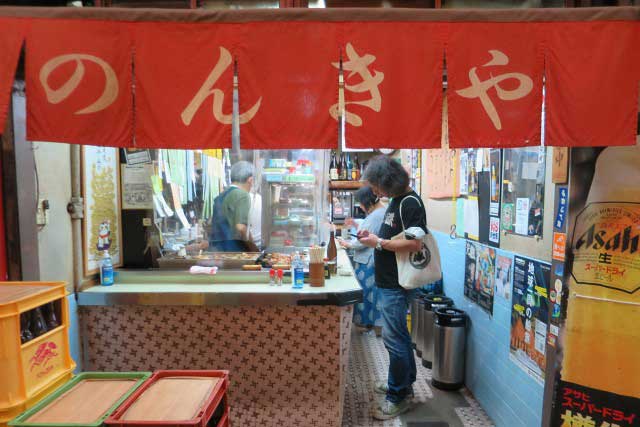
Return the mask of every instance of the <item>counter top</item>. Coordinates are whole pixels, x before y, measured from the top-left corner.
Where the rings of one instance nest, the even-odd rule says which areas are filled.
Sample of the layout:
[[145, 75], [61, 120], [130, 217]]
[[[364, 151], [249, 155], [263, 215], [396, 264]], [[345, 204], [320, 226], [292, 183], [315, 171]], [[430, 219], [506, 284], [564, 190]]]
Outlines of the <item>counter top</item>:
[[339, 274], [326, 281], [324, 287], [312, 287], [306, 282], [303, 289], [293, 289], [290, 282], [279, 286], [269, 286], [267, 273], [223, 271], [213, 276], [193, 275], [180, 271], [152, 270], [123, 270], [118, 273], [115, 284], [110, 286], [93, 286], [77, 294], [79, 306], [145, 305], [202, 305], [206, 306], [223, 305], [336, 305], [340, 306], [353, 304], [362, 301], [362, 290], [354, 274], [346, 253], [341, 250], [338, 255]]

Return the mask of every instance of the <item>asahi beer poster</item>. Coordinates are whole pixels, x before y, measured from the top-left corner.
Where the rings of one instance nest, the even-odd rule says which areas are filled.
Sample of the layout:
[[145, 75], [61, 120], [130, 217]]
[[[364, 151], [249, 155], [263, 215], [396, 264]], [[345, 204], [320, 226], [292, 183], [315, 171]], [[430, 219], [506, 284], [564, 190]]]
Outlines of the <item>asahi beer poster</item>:
[[513, 293], [512, 300], [510, 354], [511, 359], [540, 384], [544, 384], [544, 375], [546, 363], [546, 342], [549, 322], [548, 307], [548, 298], [550, 274], [550, 265], [524, 257], [515, 256], [514, 261]]
[[582, 425], [627, 427], [640, 425], [640, 257], [640, 146], [572, 149], [567, 224], [567, 260], [562, 302], [562, 317], [558, 323], [561, 329], [558, 347], [562, 358], [554, 364], [560, 368], [547, 377], [547, 381], [555, 381], [555, 393], [545, 398], [554, 400], [551, 423], [555, 427]]
[[496, 250], [486, 246], [467, 241], [466, 246], [465, 287], [465, 296], [475, 302], [491, 315], [493, 312], [494, 286], [495, 282], [496, 260]]

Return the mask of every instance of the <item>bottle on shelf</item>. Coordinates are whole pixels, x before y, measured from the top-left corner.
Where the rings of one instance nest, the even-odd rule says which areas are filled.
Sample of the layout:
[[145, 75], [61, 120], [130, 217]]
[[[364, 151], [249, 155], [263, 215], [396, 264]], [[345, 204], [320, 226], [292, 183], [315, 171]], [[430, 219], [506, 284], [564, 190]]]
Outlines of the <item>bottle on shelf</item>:
[[342, 158], [341, 156], [336, 158], [336, 170], [337, 176], [336, 180], [340, 180], [342, 175]]
[[353, 180], [352, 174], [353, 170], [353, 165], [351, 161], [351, 158], [349, 153], [347, 153], [346, 160], [346, 171], [347, 169], [346, 178], [348, 180]]
[[346, 180], [347, 178], [347, 166], [344, 153], [341, 154], [341, 158], [340, 165], [341, 163], [340, 172], [340, 180]]
[[361, 176], [360, 164], [358, 159], [358, 155], [356, 153], [354, 156], [354, 161], [352, 171], [352, 180], [357, 181], [359, 181]]
[[37, 337], [44, 334], [48, 331], [46, 323], [40, 307], [31, 310], [31, 331], [35, 337]]
[[20, 318], [21, 334], [20, 332], [21, 343], [25, 343], [33, 339], [35, 337], [31, 331], [31, 317], [30, 312], [24, 312], [20, 314]]
[[335, 151], [332, 151], [332, 154], [330, 164], [330, 180], [338, 180], [339, 178], [338, 166]]
[[100, 281], [102, 285], [107, 286], [113, 285], [114, 281], [114, 277], [113, 266], [111, 258], [108, 250], [104, 250], [103, 256], [100, 267]]

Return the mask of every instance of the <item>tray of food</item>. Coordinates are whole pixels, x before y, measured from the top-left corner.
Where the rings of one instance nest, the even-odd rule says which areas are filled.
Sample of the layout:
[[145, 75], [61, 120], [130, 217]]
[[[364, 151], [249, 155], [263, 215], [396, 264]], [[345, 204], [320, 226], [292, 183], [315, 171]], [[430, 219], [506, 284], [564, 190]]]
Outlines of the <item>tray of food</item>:
[[261, 253], [257, 252], [218, 252], [214, 253], [205, 253], [196, 256], [178, 257], [163, 257], [158, 259], [158, 263], [161, 269], [187, 269], [194, 265], [211, 267], [215, 266], [221, 269], [241, 269], [245, 265], [257, 264]]
[[291, 257], [289, 254], [279, 253], [266, 253], [259, 259], [259, 263], [265, 268], [279, 268], [284, 270], [290, 268], [291, 262]]

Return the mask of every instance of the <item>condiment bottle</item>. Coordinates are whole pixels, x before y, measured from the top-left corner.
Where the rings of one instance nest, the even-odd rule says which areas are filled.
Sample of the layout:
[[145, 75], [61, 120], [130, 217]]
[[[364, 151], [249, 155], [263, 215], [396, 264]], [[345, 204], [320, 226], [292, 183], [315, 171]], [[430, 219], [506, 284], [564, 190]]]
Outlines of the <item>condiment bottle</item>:
[[274, 269], [270, 269], [269, 274], [269, 284], [270, 286], [274, 286], [276, 281], [276, 272]]
[[283, 282], [283, 275], [284, 273], [282, 269], [278, 269], [277, 272], [277, 284], [278, 286], [282, 286]]

